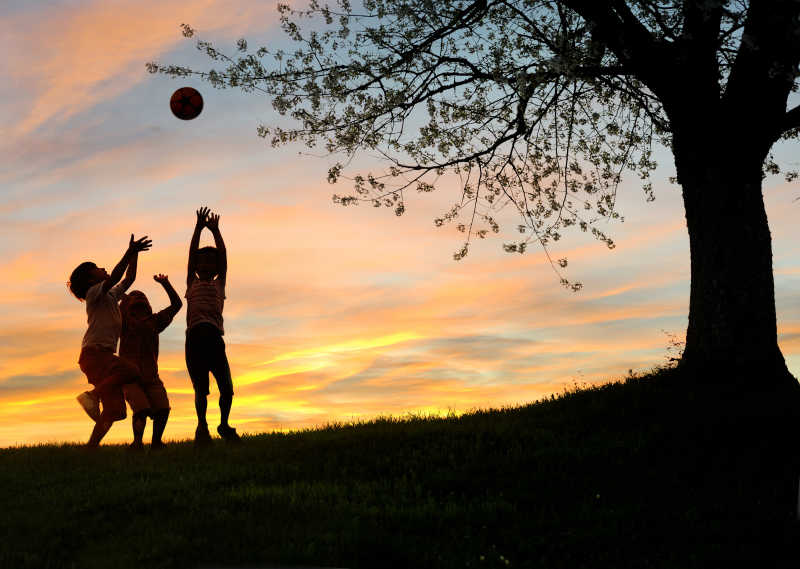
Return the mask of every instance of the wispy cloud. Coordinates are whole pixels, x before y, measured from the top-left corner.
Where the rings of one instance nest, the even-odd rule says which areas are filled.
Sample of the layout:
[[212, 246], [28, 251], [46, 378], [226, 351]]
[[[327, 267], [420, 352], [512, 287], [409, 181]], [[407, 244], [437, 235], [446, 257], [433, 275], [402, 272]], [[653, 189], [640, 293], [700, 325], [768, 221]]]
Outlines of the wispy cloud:
[[144, 63], [160, 56], [183, 41], [177, 25], [185, 22], [217, 37], [245, 34], [256, 21], [262, 28], [277, 20], [274, 5], [251, 3], [246, 7], [241, 3], [207, 0], [147, 0], [99, 1], [55, 4], [45, 9], [21, 11], [3, 19], [2, 34], [6, 39], [7, 79], [28, 93], [29, 97], [24, 109], [13, 124], [5, 126], [17, 136], [22, 136], [44, 125], [64, 121], [78, 113], [118, 96], [146, 78]]

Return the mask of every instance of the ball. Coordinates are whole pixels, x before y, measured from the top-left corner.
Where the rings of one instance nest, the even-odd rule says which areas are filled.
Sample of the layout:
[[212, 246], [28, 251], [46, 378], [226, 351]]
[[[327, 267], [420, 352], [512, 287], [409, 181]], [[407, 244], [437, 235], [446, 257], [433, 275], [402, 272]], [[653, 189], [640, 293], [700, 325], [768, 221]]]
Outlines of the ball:
[[184, 120], [191, 120], [197, 117], [201, 112], [203, 108], [203, 98], [197, 90], [191, 87], [183, 87], [176, 90], [172, 95], [170, 101], [170, 107], [173, 114], [178, 118]]

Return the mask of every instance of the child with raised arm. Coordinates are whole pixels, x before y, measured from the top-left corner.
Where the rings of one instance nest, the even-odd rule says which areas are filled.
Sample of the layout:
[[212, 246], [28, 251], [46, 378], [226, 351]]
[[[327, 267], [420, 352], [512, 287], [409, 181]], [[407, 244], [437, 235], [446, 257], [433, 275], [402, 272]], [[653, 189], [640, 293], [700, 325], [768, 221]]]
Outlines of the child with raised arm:
[[[88, 328], [83, 338], [81, 351], [78, 363], [94, 390], [78, 395], [78, 400], [85, 410], [96, 422], [87, 446], [97, 447], [114, 422], [125, 418], [126, 414], [122, 385], [140, 380], [138, 369], [115, 355], [121, 330], [121, 315], [118, 302], [135, 279], [138, 252], [149, 250], [151, 242], [146, 236], [136, 240], [132, 234], [128, 248], [111, 274], [91, 261], [82, 263], [72, 272], [68, 285], [71, 292], [80, 300], [86, 303]], [[98, 410], [102, 402], [102, 413]]]
[[182, 301], [165, 274], [158, 274], [153, 277], [165, 290], [171, 305], [154, 314], [149, 301], [143, 292], [136, 290], [126, 295], [121, 302], [122, 326], [119, 348], [120, 357], [132, 364], [139, 370], [141, 377], [140, 382], [127, 384], [123, 388], [124, 395], [130, 406], [133, 414], [132, 423], [134, 439], [130, 449], [143, 449], [143, 436], [147, 416], [153, 420], [151, 451], [164, 448], [162, 437], [170, 412], [170, 405], [166, 390], [158, 374], [159, 335], [171, 322], [182, 306]]
[[[187, 326], [185, 351], [187, 367], [195, 393], [195, 404], [198, 421], [194, 443], [201, 445], [210, 443], [211, 439], [206, 419], [207, 399], [209, 392], [209, 372], [214, 374], [219, 391], [219, 402], [221, 421], [217, 429], [220, 436], [231, 443], [240, 439], [235, 429], [228, 424], [233, 395], [232, 379], [222, 336], [224, 332], [222, 312], [224, 303], [227, 266], [226, 250], [219, 228], [219, 217], [204, 207], [197, 211], [196, 224], [190, 245], [187, 276]], [[214, 237], [215, 247], [198, 248], [201, 233], [204, 227], [208, 228]]]

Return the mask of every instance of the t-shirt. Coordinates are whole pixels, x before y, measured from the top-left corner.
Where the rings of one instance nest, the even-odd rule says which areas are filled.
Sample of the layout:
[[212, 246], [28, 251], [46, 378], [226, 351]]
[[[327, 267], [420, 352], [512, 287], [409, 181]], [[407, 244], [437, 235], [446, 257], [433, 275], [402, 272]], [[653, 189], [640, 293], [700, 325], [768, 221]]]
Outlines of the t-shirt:
[[119, 356], [134, 364], [139, 370], [144, 381], [153, 381], [158, 378], [158, 363], [159, 341], [158, 334], [164, 330], [171, 322], [175, 314], [175, 310], [169, 307], [142, 319], [130, 317], [123, 318], [122, 329], [119, 346]]
[[224, 306], [225, 292], [224, 282], [220, 279], [206, 280], [195, 278], [187, 288], [185, 296], [187, 300], [187, 331], [200, 323], [209, 323], [215, 326], [224, 335], [222, 311]]
[[88, 328], [83, 338], [82, 347], [99, 347], [116, 351], [121, 331], [121, 315], [118, 302], [124, 292], [120, 284], [115, 285], [104, 294], [102, 290], [103, 286], [102, 280], [88, 289], [86, 296], [86, 305]]

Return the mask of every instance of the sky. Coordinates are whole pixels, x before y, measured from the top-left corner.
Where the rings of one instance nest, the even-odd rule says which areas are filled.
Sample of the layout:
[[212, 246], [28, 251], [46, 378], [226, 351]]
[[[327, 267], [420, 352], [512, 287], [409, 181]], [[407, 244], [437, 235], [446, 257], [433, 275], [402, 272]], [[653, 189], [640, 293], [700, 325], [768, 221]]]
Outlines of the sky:
[[[514, 241], [514, 225], [506, 225], [497, 236], [474, 242], [465, 260], [452, 260], [463, 240], [453, 227], [435, 228], [433, 221], [457, 201], [455, 187], [445, 182], [434, 194], [409, 197], [403, 217], [367, 206], [343, 208], [330, 200], [333, 193], [348, 194], [347, 181], [331, 186], [325, 176], [334, 158], [302, 154], [297, 146], [274, 149], [256, 135], [257, 125], [279, 121], [266, 97], [213, 89], [197, 80], [148, 75], [144, 66], [149, 60], [208, 69], [211, 63], [180, 32], [180, 23], [191, 24], [201, 37], [231, 51], [240, 36], [254, 46], [282, 41], [275, 4], [232, 0], [19, 1], [0, 3], [0, 157], [0, 446], [87, 440], [92, 425], [74, 399], [89, 386], [76, 363], [86, 322], [85, 307], [68, 292], [65, 284], [73, 268], [87, 259], [111, 270], [125, 251], [130, 234], [150, 236], [153, 249], [140, 255], [136, 289], [144, 290], [156, 310], [169, 305], [166, 295], [151, 275], [166, 272], [182, 297], [185, 291], [186, 256], [197, 209], [204, 205], [219, 213], [229, 261], [224, 335], [236, 393], [230, 422], [242, 433], [285, 431], [388, 415], [461, 413], [472, 409], [524, 404], [579, 385], [605, 382], [664, 363], [670, 338], [683, 339], [687, 323], [689, 288], [688, 240], [679, 188], [668, 181], [673, 172], [670, 155], [661, 149], [651, 204], [633, 179], [622, 182], [618, 205], [626, 220], [601, 227], [618, 245], [613, 251], [583, 234], [568, 234], [551, 253], [570, 260], [566, 276], [585, 285], [579, 294], [563, 289], [541, 250], [532, 248], [524, 255], [503, 253], [502, 243]], [[779, 342], [790, 370], [800, 377], [800, 256], [795, 247], [800, 185], [767, 179], [764, 192], [773, 240]], [[160, 369], [173, 409], [164, 438], [174, 441], [192, 436], [196, 424], [192, 389], [184, 363], [185, 306], [161, 337]], [[170, 114], [168, 102], [172, 91], [186, 85], [199, 89], [205, 98], [204, 112], [194, 121], [180, 121]], [[118, 444], [132, 439], [129, 421], [114, 424], [105, 441]], [[217, 391], [212, 381], [208, 423], [218, 422]], [[791, 161], [798, 148], [778, 148], [778, 156]], [[200, 245], [214, 243], [206, 231]]]

